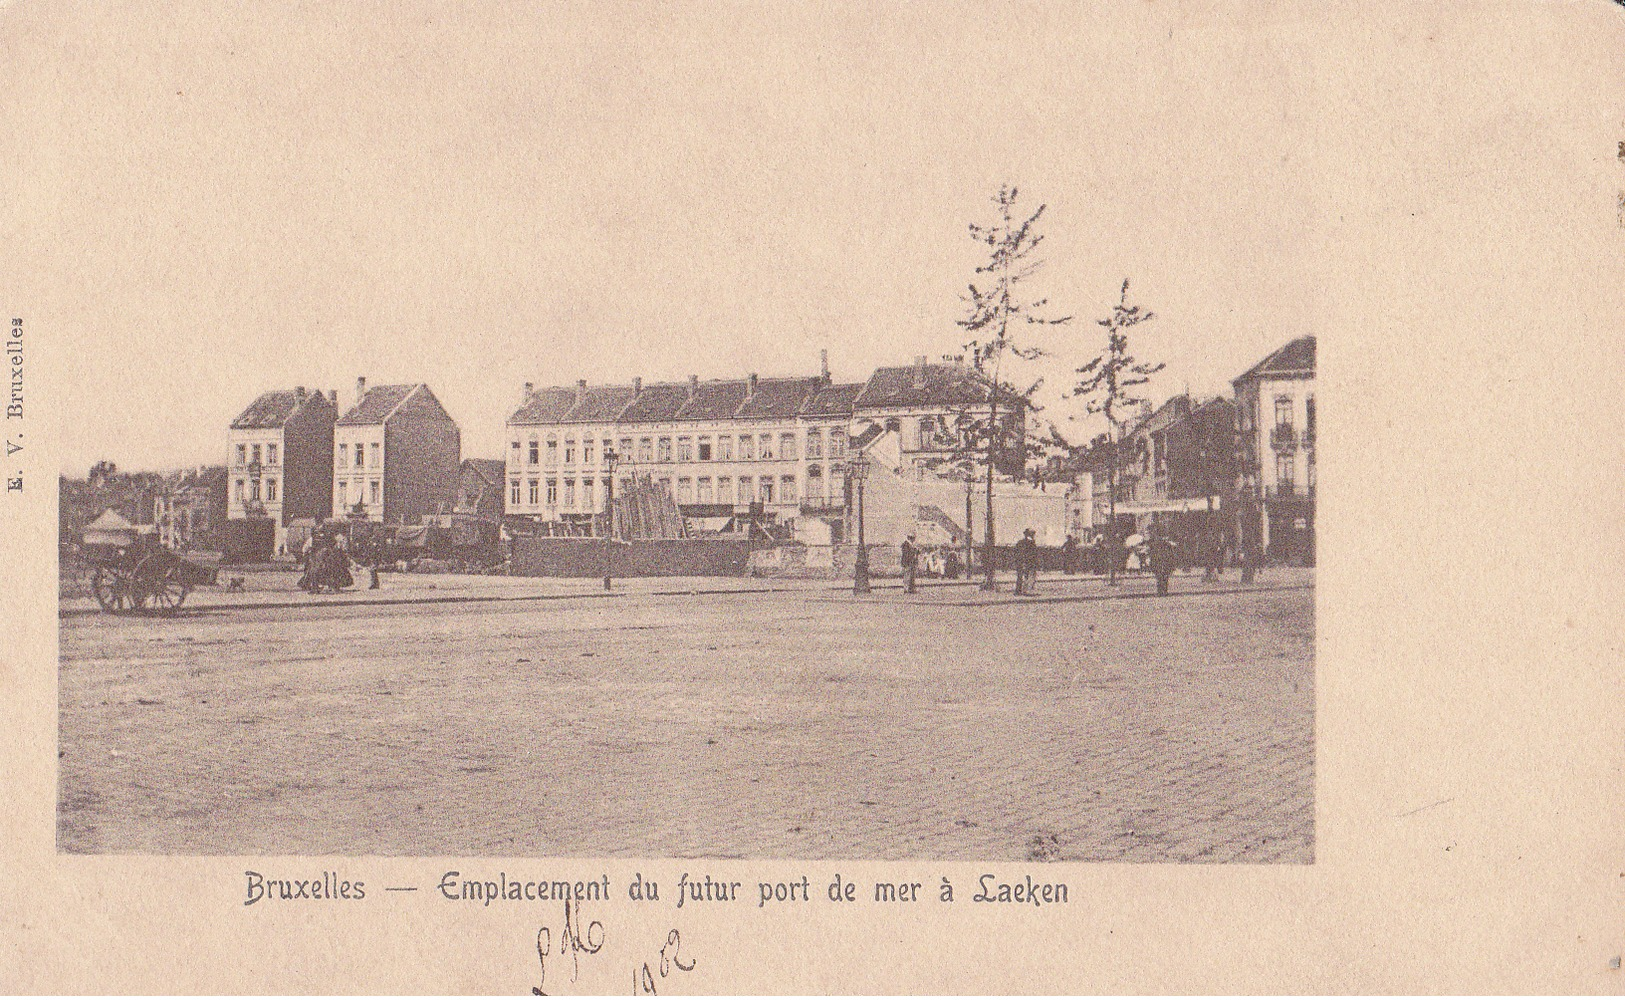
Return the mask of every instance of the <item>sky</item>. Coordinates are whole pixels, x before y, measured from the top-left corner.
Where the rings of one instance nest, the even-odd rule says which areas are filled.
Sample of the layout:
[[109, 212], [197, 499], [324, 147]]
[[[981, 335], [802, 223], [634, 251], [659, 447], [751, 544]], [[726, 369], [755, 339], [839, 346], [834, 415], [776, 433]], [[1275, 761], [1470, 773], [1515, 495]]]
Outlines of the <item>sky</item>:
[[32, 261], [31, 327], [63, 349], [61, 469], [77, 475], [101, 458], [135, 470], [225, 461], [227, 424], [261, 391], [298, 385], [335, 389], [348, 407], [356, 383], [427, 382], [462, 426], [464, 456], [496, 456], [523, 384], [814, 374], [823, 348], [837, 380], [862, 381], [874, 367], [962, 351], [962, 293], [981, 257], [966, 223], [991, 220], [993, 193], [1010, 182], [1030, 209], [1043, 204], [1044, 268], [1027, 286], [1074, 322], [1042, 333], [1045, 414], [1083, 438], [1092, 429], [1060, 394], [1071, 370], [1101, 350], [1100, 327], [1123, 283], [1157, 321], [1136, 328], [1135, 353], [1167, 364], [1150, 394], [1229, 392], [1229, 380], [1289, 339], [1314, 332], [1316, 175], [1302, 152], [1316, 132], [1307, 31], [1230, 23], [1180, 7], [998, 6], [971, 16], [925, 5], [827, 11], [813, 7], [463, 6], [319, 7], [278, 5], [160, 14], [134, 7], [19, 4], [0, 9], [0, 33], [17, 85], [0, 94], [0, 114], [32, 125], [0, 141], [14, 186], [6, 225], [49, 235]]

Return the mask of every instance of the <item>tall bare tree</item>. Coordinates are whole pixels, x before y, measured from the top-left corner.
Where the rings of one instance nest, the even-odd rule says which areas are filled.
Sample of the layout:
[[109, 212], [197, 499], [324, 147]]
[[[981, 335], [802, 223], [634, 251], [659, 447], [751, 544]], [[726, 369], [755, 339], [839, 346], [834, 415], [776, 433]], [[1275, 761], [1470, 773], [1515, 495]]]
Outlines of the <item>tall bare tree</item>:
[[[970, 283], [965, 296], [966, 316], [957, 323], [973, 338], [964, 346], [971, 363], [987, 386], [986, 407], [961, 410], [958, 430], [963, 447], [975, 454], [985, 471], [985, 590], [995, 590], [995, 535], [993, 501], [994, 478], [1002, 460], [1006, 466], [1024, 465], [1036, 443], [1029, 436], [1024, 422], [1039, 381], [1022, 391], [1005, 382], [1005, 355], [1031, 362], [1044, 354], [1041, 348], [1023, 342], [1025, 327], [1062, 325], [1073, 317], [1046, 318], [1047, 298], [1025, 299], [1018, 288], [1040, 270], [1044, 262], [1034, 255], [1044, 238], [1035, 228], [1047, 206], [1041, 204], [1030, 214], [1017, 210], [1018, 188], [1005, 184], [993, 198], [997, 217], [991, 225], [969, 224], [970, 237], [987, 248], [988, 260], [976, 268], [977, 279]], [[1006, 406], [1002, 423], [1000, 405]]]
[[1085, 400], [1087, 413], [1104, 415], [1107, 423], [1105, 447], [1108, 472], [1108, 504], [1109, 582], [1116, 583], [1117, 552], [1116, 523], [1117, 482], [1123, 456], [1122, 439], [1124, 424], [1121, 414], [1133, 411], [1148, 401], [1139, 391], [1165, 364], [1141, 362], [1130, 353], [1129, 331], [1138, 324], [1155, 319], [1155, 314], [1127, 301], [1129, 282], [1126, 278], [1121, 287], [1119, 303], [1114, 306], [1110, 315], [1096, 321], [1107, 333], [1106, 348], [1102, 353], [1075, 370], [1080, 379], [1067, 395]]

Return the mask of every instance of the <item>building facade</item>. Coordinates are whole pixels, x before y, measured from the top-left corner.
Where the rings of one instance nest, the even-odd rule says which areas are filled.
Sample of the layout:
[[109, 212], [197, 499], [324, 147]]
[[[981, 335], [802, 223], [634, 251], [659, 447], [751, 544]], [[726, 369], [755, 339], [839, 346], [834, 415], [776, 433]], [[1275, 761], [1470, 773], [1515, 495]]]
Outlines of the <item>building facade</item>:
[[673, 498], [686, 517], [722, 517], [756, 509], [779, 520], [792, 519], [805, 508], [824, 509], [844, 493], [843, 458], [851, 415], [849, 402], [861, 386], [835, 386], [822, 376], [765, 379], [752, 375], [744, 379], [702, 381], [692, 376], [687, 382], [589, 386], [584, 379], [571, 388], [526, 388], [522, 404], [508, 420], [507, 515], [588, 526], [605, 510], [610, 475], [623, 492], [644, 475]]
[[1241, 527], [1269, 560], [1311, 565], [1314, 561], [1314, 525], [1316, 474], [1315, 337], [1307, 336], [1291, 341], [1233, 380], [1240, 446], [1239, 453], [1246, 509], [1240, 517]]
[[912, 366], [879, 369], [864, 383], [834, 383], [826, 368], [817, 376], [725, 379], [610, 385], [538, 388], [527, 383], [520, 407], [508, 419], [507, 514], [543, 521], [565, 521], [587, 531], [604, 509], [612, 464], [617, 489], [628, 489], [635, 477], [646, 476], [672, 497], [685, 517], [723, 520], [746, 513], [783, 524], [801, 517], [840, 518], [847, 508], [847, 459], [853, 434], [898, 430], [909, 462], [923, 465], [954, 450], [950, 432], [960, 408], [987, 400], [975, 375], [957, 364], [927, 364], [922, 357]]
[[229, 472], [225, 466], [203, 466], [195, 469], [177, 471], [165, 477], [160, 491], [154, 499], [153, 520], [161, 544], [174, 550], [215, 549], [219, 543], [218, 532], [228, 516], [229, 500]]
[[[1210, 540], [1209, 531], [1219, 531], [1230, 539], [1235, 505], [1235, 406], [1223, 397], [1199, 401], [1181, 393], [1138, 419], [1123, 435], [1117, 449], [1120, 463], [1116, 477], [1116, 513], [1120, 535], [1160, 525], [1189, 557], [1193, 559]], [[1089, 468], [1093, 488], [1092, 521], [1100, 529], [1109, 523], [1112, 509], [1109, 467], [1112, 451], [1109, 446], [1096, 447]]]
[[356, 403], [336, 421], [330, 474], [332, 485], [330, 516], [404, 525], [419, 525], [425, 517], [453, 512], [457, 504], [461, 472], [460, 429], [426, 384], [368, 386], [364, 378], [357, 380]]
[[327, 395], [301, 387], [263, 393], [231, 423], [228, 433], [228, 472], [227, 519], [266, 517], [276, 523], [275, 544], [282, 547], [288, 523], [297, 518], [323, 518], [331, 508], [329, 469], [333, 459], [336, 389]]

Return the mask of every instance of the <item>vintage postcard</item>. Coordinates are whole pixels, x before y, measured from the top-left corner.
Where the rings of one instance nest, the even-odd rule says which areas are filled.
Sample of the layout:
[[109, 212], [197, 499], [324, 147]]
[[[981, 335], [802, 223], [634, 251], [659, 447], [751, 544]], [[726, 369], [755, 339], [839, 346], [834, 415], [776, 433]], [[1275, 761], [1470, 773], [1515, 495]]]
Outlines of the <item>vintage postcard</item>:
[[1625, 7], [1607, 2], [1402, 5], [1015, 4], [107, 5], [0, 2], [0, 307], [8, 369], [0, 544], [6, 589], [0, 986], [16, 992], [657, 993], [1620, 993], [1625, 940], [1618, 421], [1590, 415], [1618, 397], [1625, 227]]

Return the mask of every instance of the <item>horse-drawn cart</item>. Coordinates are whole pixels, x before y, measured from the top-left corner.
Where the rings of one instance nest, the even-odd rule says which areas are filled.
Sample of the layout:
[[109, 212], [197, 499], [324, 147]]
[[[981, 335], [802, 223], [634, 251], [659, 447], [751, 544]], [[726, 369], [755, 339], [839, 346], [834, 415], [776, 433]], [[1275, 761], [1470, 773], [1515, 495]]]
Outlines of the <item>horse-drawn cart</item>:
[[82, 550], [88, 565], [88, 583], [92, 594], [101, 608], [108, 613], [171, 613], [180, 607], [193, 587], [216, 582], [217, 570], [184, 560], [159, 544], [155, 536], [131, 526], [99, 521], [85, 529], [82, 535]]

